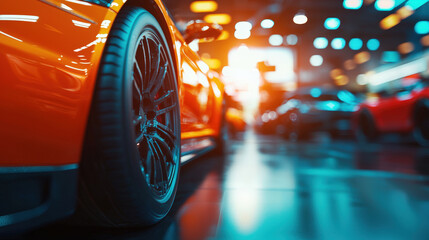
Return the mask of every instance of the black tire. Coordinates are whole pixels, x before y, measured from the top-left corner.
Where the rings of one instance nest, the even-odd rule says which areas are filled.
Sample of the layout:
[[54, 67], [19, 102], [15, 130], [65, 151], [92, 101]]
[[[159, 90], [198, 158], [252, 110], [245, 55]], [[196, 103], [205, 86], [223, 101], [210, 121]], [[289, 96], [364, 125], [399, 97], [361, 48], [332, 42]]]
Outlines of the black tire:
[[429, 102], [428, 98], [423, 100], [419, 101], [416, 106], [414, 114], [414, 125], [413, 134], [414, 138], [419, 145], [424, 146], [429, 146]]
[[167, 214], [173, 203], [177, 188], [180, 165], [180, 113], [176, 77], [170, 50], [162, 30], [156, 19], [146, 10], [135, 7], [125, 7], [119, 14], [114, 23], [103, 54], [96, 84], [85, 140], [80, 173], [78, 210], [75, 216], [75, 223], [89, 225], [116, 227], [125, 227], [155, 224]]
[[367, 110], [363, 110], [358, 116], [357, 129], [355, 130], [355, 134], [358, 141], [362, 143], [375, 142], [378, 138], [379, 134], [372, 116]]

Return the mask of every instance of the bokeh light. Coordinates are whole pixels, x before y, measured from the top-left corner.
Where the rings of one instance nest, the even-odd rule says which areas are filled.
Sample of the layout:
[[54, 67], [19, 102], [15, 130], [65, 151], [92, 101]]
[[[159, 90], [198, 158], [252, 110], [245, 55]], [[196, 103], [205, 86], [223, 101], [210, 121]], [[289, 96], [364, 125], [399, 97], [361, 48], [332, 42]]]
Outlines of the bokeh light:
[[304, 11], [300, 11], [294, 16], [293, 21], [296, 24], [302, 25], [300, 24], [305, 24], [308, 20], [307, 16], [306, 16]]
[[324, 23], [324, 27], [329, 30], [335, 30], [339, 28], [341, 23], [341, 21], [337, 18], [327, 18]]
[[341, 38], [334, 38], [331, 42], [331, 47], [336, 50], [340, 50], [344, 48], [346, 44], [346, 43], [345, 39]]
[[379, 49], [380, 45], [380, 43], [378, 39], [369, 39], [367, 43], [367, 48], [372, 51], [375, 51]]
[[281, 35], [277, 34], [274, 34], [269, 37], [269, 41], [270, 45], [275, 46], [279, 46], [283, 44], [283, 37]]
[[265, 19], [261, 21], [261, 27], [267, 29], [269, 29], [273, 27], [274, 25], [274, 21], [270, 19]]
[[374, 5], [375, 9], [379, 11], [391, 11], [395, 6], [395, 0], [377, 0]]
[[298, 42], [298, 37], [294, 34], [290, 34], [286, 36], [286, 43], [289, 45], [296, 45]]
[[350, 49], [354, 50], [358, 50], [362, 48], [363, 44], [363, 41], [359, 38], [353, 38], [349, 41], [349, 45]]
[[190, 8], [192, 12], [200, 13], [203, 12], [212, 12], [217, 10], [218, 6], [217, 2], [215, 1], [195, 1], [191, 3]]
[[359, 9], [362, 7], [363, 1], [364, 0], [344, 0], [343, 3], [343, 7], [346, 9], [350, 9], [354, 10]]
[[428, 34], [429, 32], [429, 21], [420, 21], [416, 23], [414, 28], [416, 33], [419, 34]]
[[323, 57], [319, 55], [313, 55], [309, 58], [311, 59], [309, 60], [311, 65], [315, 67], [321, 66], [323, 63]]
[[313, 44], [316, 49], [325, 49], [327, 47], [329, 43], [327, 38], [323, 37], [318, 37], [314, 39]]

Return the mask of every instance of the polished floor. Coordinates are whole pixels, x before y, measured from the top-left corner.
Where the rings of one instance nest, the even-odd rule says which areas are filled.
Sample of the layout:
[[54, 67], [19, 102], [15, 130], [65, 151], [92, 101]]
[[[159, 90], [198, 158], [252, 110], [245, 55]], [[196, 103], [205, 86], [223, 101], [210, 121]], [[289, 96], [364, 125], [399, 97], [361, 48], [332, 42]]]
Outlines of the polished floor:
[[212, 153], [183, 166], [177, 198], [171, 212], [165, 220], [150, 228], [117, 230], [107, 229], [77, 228], [56, 225], [37, 230], [26, 235], [25, 239], [189, 239], [326, 239], [332, 240], [347, 239], [429, 239], [429, 150], [399, 138], [375, 144], [360, 145], [352, 140], [344, 139], [333, 140], [322, 134], [307, 142], [292, 143], [277, 136], [260, 135], [249, 131], [230, 141], [227, 153], [223, 156]]

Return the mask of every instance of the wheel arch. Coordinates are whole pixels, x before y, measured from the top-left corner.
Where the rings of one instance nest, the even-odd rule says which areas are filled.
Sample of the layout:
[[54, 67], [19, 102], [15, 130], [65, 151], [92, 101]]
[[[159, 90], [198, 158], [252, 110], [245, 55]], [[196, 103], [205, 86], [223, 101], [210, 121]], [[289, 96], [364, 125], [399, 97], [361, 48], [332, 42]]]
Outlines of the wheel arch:
[[[175, 70], [177, 81], [180, 79], [179, 62], [177, 58], [177, 53], [180, 51], [176, 49], [176, 32], [178, 31], [175, 27], [174, 22], [170, 19], [168, 11], [160, 0], [116, 0], [111, 4], [111, 9], [118, 13], [126, 6], [135, 6], [143, 8], [153, 15], [160, 25], [166, 38], [170, 52], [172, 53], [172, 58], [175, 66]], [[180, 87], [179, 81], [178, 85], [179, 89]]]

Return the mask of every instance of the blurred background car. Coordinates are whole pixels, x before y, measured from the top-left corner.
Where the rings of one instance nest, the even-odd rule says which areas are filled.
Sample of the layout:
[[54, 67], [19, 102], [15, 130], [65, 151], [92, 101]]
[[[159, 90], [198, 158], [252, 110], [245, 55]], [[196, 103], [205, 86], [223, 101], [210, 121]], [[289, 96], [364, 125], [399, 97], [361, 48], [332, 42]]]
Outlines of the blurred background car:
[[415, 140], [420, 144], [424, 146], [429, 145], [429, 79], [417, 74], [403, 78], [402, 84], [396, 87], [381, 91], [374, 94], [370, 94], [367, 100], [360, 105], [354, 117], [355, 127], [355, 132], [358, 139], [365, 142], [374, 141], [378, 138], [380, 134], [391, 133], [399, 133], [407, 135], [412, 134]]
[[357, 98], [351, 92], [344, 90], [340, 90], [320, 88], [305, 88], [297, 91], [285, 100], [276, 110], [279, 124], [284, 125], [284, 135], [292, 140], [299, 140], [308, 139], [314, 132], [321, 131], [327, 131], [333, 137], [344, 135], [351, 135], [351, 121], [352, 113], [357, 110]]

